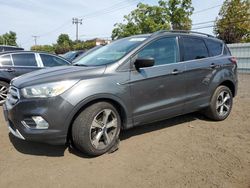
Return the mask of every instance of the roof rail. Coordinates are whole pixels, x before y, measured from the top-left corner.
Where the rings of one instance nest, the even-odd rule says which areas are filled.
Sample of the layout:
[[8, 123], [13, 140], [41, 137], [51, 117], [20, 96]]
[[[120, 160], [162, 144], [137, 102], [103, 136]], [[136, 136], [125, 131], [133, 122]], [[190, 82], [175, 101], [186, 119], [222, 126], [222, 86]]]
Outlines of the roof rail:
[[206, 35], [204, 36], [215, 38], [214, 36], [210, 35], [205, 33], [192, 31], [186, 30], [162, 30], [154, 32], [151, 36], [155, 36], [155, 35], [167, 32], [172, 33], [191, 33], [201, 35]]

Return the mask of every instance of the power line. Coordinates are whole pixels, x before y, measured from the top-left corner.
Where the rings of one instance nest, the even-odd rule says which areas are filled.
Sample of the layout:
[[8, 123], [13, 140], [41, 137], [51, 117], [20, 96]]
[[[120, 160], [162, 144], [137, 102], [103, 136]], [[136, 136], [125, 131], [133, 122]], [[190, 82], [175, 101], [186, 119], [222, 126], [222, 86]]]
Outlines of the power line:
[[201, 13], [206, 11], [209, 10], [222, 6], [222, 4], [218, 5], [216, 5], [208, 8], [197, 11], [196, 10], [193, 14]]
[[[121, 1], [117, 2], [119, 3], [113, 4], [113, 5], [106, 8], [95, 11], [78, 17], [84, 17], [84, 19], [89, 19], [97, 17], [101, 15], [112, 13], [120, 10], [134, 5], [140, 2], [145, 1], [143, 0], [142, 0], [138, 2], [138, 0], [125, 0]], [[46, 33], [44, 33], [38, 36], [43, 37], [49, 35], [56, 32], [57, 31], [61, 30], [63, 28], [70, 27], [70, 20], [67, 20], [67, 21], [60, 25], [56, 28]], [[221, 4], [219, 5], [213, 6], [208, 8], [197, 11], [192, 14], [195, 14], [200, 13], [217, 7], [221, 6]], [[206, 24], [205, 22], [201, 22], [201, 23], [194, 24], [192, 25], [197, 25]], [[77, 24], [76, 24], [77, 26], [79, 25]], [[127, 4], [130, 3], [132, 4]], [[211, 22], [213, 21], [208, 21]]]
[[[135, 1], [139, 1], [137, 0], [126, 0], [124, 1], [120, 1], [120, 2], [113, 5], [107, 8], [98, 10], [94, 12], [81, 16], [77, 16], [80, 17], [84, 17], [84, 19], [88, 19], [93, 18], [100, 15], [107, 14], [112, 13], [110, 12], [115, 12], [124, 8], [126, 8], [135, 4], [135, 3]], [[43, 36], [49, 35], [56, 32], [57, 31], [61, 30], [62, 28], [69, 27], [71, 22], [72, 21], [68, 20], [67, 21], [60, 25], [54, 29], [50, 31], [39, 35], [41, 37], [45, 37]], [[126, 4], [123, 3], [127, 3], [133, 2], [134, 2], [134, 3], [124, 6]], [[141, 0], [143, 1], [145, 0]], [[122, 4], [123, 6], [121, 6]]]
[[[250, 19], [245, 19], [247, 20], [242, 20], [238, 21], [228, 22], [222, 25], [230, 24], [239, 23], [246, 22], [250, 21]], [[207, 28], [214, 27], [214, 25], [208, 25], [206, 26], [194, 28], [191, 29], [193, 30], [197, 30]], [[215, 22], [214, 20], [213, 22]]]
[[211, 21], [201, 22], [193, 24], [192, 25], [192, 26], [197, 25], [201, 25], [209, 23], [212, 23], [216, 21], [214, 20]]
[[[124, 0], [126, 1], [121, 1], [106, 8], [95, 11], [91, 13], [86, 14], [78, 17], [83, 17], [85, 19], [89, 19], [97, 17], [101, 15], [112, 13], [120, 10], [134, 5], [138, 3], [138, 0]], [[61, 29], [66, 27], [67, 26], [69, 27], [71, 25], [68, 25], [70, 22], [70, 20], [68, 20], [53, 30], [46, 33], [40, 35], [41, 37], [52, 34], [53, 33]], [[194, 12], [193, 14], [195, 14], [203, 12], [217, 7], [222, 5], [218, 5], [211, 7]], [[128, 3], [133, 3], [131, 4], [126, 4]], [[145, 0], [141, 0], [143, 1]]]
[[[100, 9], [91, 13], [89, 13], [78, 17], [90, 18], [97, 17], [95, 16], [106, 14], [111, 12], [115, 12], [116, 11], [133, 5], [138, 3], [138, 0], [124, 0], [126, 1], [122, 1], [111, 6], [103, 9]], [[132, 3], [133, 4], [128, 4], [128, 3]]]
[[66, 27], [67, 26], [68, 27], [72, 25], [70, 25], [71, 23], [71, 19], [68, 20], [64, 22], [62, 22], [64, 23], [60, 25], [54, 29], [48, 32], [41, 34], [40, 37], [45, 37], [43, 36], [49, 35], [61, 29]]

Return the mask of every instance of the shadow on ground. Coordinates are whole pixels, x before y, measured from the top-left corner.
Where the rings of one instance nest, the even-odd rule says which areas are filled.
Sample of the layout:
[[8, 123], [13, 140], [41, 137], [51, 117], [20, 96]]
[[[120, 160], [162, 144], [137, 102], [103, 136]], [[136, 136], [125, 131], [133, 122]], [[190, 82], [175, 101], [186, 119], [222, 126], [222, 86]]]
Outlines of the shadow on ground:
[[9, 134], [9, 138], [16, 150], [24, 154], [34, 155], [43, 156], [57, 157], [64, 156], [64, 153], [67, 147], [65, 146], [56, 146], [39, 143], [25, 141], [17, 138], [10, 133]]
[[[40, 156], [59, 157], [64, 156], [64, 153], [67, 148], [69, 152], [77, 156], [84, 158], [91, 158], [88, 156], [83, 154], [70, 146], [56, 146], [38, 143], [33, 142], [29, 142], [21, 140], [15, 137], [11, 134], [9, 134], [9, 137], [11, 142], [17, 151], [18, 151], [24, 154], [35, 155]], [[131, 137], [155, 131], [173, 126], [184, 123], [193, 121], [197, 119], [200, 119], [208, 121], [205, 117], [197, 113], [191, 113], [193, 114], [188, 114], [166, 120], [136, 127], [125, 131], [122, 131], [120, 137], [121, 141], [124, 140], [128, 139]]]
[[156, 122], [144, 125], [143, 125], [121, 132], [120, 137], [121, 140], [125, 140], [131, 137], [143, 134], [150, 132], [155, 131], [166, 128], [170, 127], [184, 123], [189, 122], [191, 122], [198, 119], [207, 121], [211, 121], [199, 113], [190, 113], [192, 114], [188, 114], [176, 117], [169, 119]]

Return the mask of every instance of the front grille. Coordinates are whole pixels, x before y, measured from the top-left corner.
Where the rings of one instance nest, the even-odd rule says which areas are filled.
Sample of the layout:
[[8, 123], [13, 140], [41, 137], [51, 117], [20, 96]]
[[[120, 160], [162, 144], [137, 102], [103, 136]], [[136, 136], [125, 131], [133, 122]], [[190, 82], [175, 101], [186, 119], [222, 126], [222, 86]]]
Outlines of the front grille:
[[7, 96], [7, 102], [11, 105], [13, 106], [14, 105], [18, 102], [20, 98], [18, 89], [12, 86], [10, 86], [9, 89]]

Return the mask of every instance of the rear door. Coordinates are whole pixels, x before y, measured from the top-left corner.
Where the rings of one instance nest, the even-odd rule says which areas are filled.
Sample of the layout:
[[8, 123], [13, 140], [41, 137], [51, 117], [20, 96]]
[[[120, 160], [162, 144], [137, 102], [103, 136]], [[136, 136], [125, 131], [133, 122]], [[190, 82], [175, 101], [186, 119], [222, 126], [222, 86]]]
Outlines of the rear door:
[[141, 124], [170, 117], [176, 115], [181, 114], [184, 106], [185, 96], [185, 79], [182, 74], [185, 68], [183, 64], [179, 62], [179, 53], [178, 42], [177, 37], [165, 37], [156, 40], [147, 45], [141, 50], [138, 53], [133, 59], [140, 58], [155, 58], [155, 65], [152, 67], [142, 68], [138, 71], [139, 70], [131, 70], [131, 97], [133, 109], [134, 124]]
[[182, 55], [181, 60], [185, 63], [186, 69], [186, 78], [185, 82], [187, 87], [186, 100], [185, 111], [190, 112], [188, 111], [193, 111], [201, 108], [207, 105], [210, 99], [209, 88], [210, 81], [217, 69], [217, 62], [213, 61], [210, 57], [208, 49], [204, 39], [201, 37], [192, 37], [188, 36], [188, 37], [183, 36], [181, 39], [181, 51]]
[[36, 54], [35, 53], [31, 53], [27, 52], [28, 53], [15, 53], [11, 55], [12, 57], [13, 62], [15, 71], [13, 72], [15, 76], [19, 76], [26, 73], [37, 70], [41, 69], [42, 67], [39, 66], [37, 60]]

